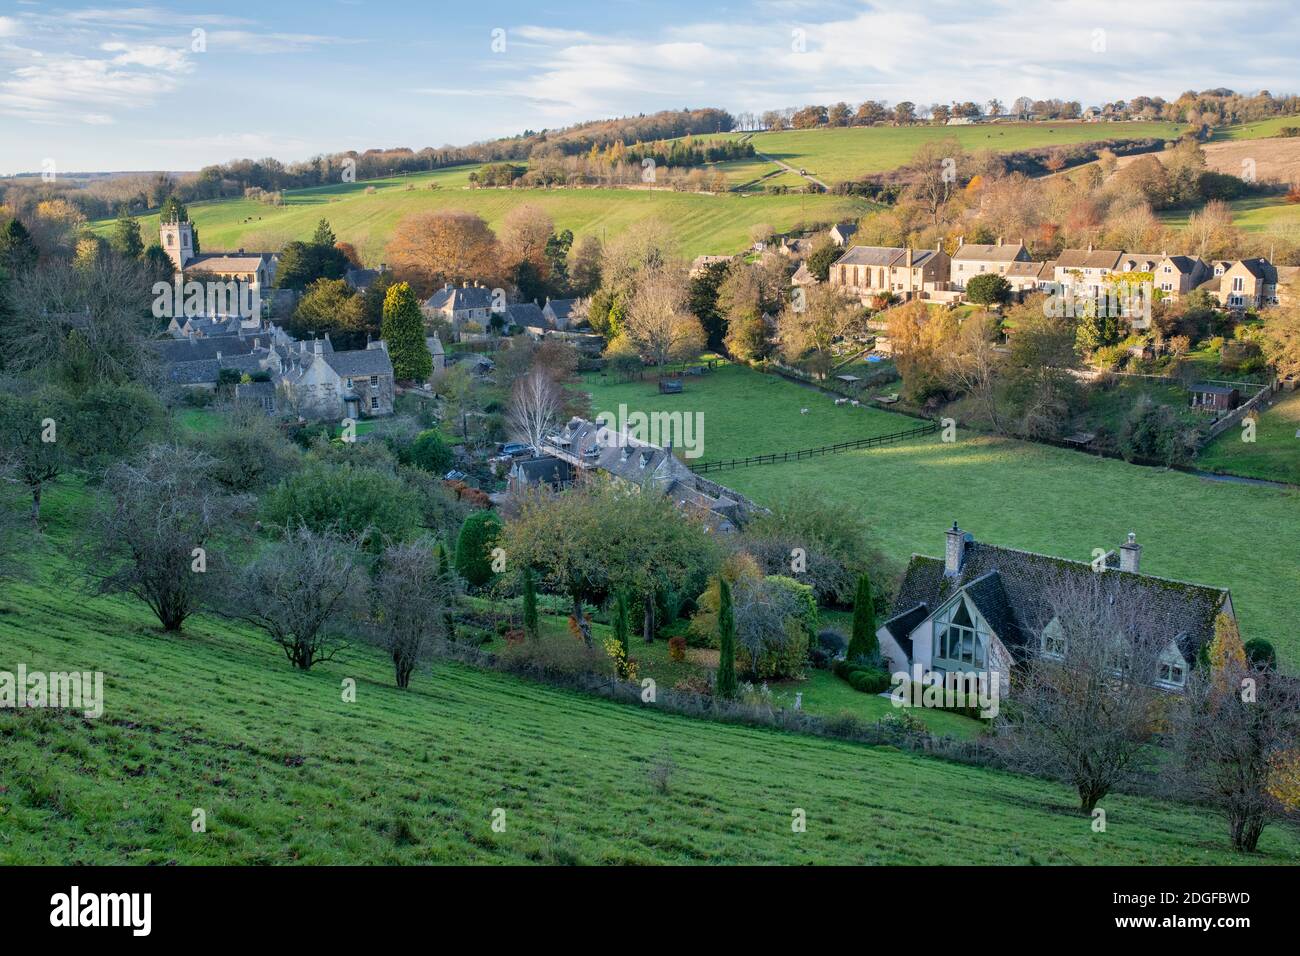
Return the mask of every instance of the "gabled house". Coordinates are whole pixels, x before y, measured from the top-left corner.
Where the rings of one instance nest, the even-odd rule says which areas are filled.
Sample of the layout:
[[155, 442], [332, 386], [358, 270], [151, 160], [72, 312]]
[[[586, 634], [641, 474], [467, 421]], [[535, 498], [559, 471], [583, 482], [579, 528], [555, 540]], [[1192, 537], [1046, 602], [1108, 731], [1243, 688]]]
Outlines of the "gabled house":
[[350, 288], [357, 292], [362, 293], [366, 292], [373, 283], [388, 270], [385, 263], [381, 263], [378, 269], [370, 269], [350, 267], [345, 271], [344, 279]]
[[831, 240], [836, 246], [843, 247], [847, 247], [858, 230], [856, 223], [838, 223], [829, 230], [829, 236]]
[[903, 300], [930, 297], [931, 293], [947, 290], [950, 264], [947, 255], [940, 250], [918, 250], [896, 247], [853, 246], [830, 266], [829, 284], [865, 301], [875, 296], [890, 293]]
[[548, 298], [541, 309], [550, 327], [558, 331], [565, 331], [572, 327], [585, 326], [585, 311], [582, 299], [576, 298], [552, 300]]
[[1207, 279], [1211, 273], [1211, 267], [1203, 260], [1196, 256], [1178, 255], [1163, 255], [1153, 270], [1154, 284], [1156, 289], [1161, 290], [1167, 298], [1176, 299], [1190, 292]]
[[1004, 276], [1014, 293], [1022, 296], [1048, 290], [1055, 280], [1055, 260], [1043, 262], [1018, 260], [1009, 264]]
[[1063, 288], [1071, 288], [1078, 294], [1096, 297], [1104, 288], [1103, 278], [1118, 270], [1124, 253], [1119, 250], [1097, 250], [1090, 245], [1085, 249], [1064, 249], [1058, 256], [1055, 267], [1055, 281]]
[[960, 237], [957, 250], [952, 254], [949, 280], [953, 289], [962, 291], [971, 279], [984, 273], [993, 273], [1005, 276], [1013, 263], [1029, 261], [1030, 257], [1023, 241], [1004, 244], [1000, 236], [995, 244], [981, 244], [967, 243]]
[[1257, 257], [1224, 264], [1221, 272], [1216, 266], [1216, 274], [1220, 275], [1217, 288], [1212, 284], [1206, 286], [1224, 308], [1236, 311], [1254, 310], [1280, 304], [1285, 301], [1300, 269], [1288, 266], [1274, 266], [1268, 259]]
[[1111, 602], [1129, 602], [1141, 612], [1152, 632], [1166, 641], [1152, 685], [1175, 691], [1184, 686], [1202, 647], [1213, 639], [1215, 618], [1220, 614], [1236, 618], [1229, 590], [1176, 581], [1140, 572], [1141, 547], [1132, 533], [1120, 548], [1105, 555], [1104, 570], [1094, 570], [1093, 564], [981, 543], [956, 525], [945, 533], [944, 558], [913, 555], [902, 580], [890, 615], [877, 630], [881, 650], [892, 672], [912, 672], [915, 665], [930, 673], [978, 673], [988, 680], [996, 673], [1002, 694], [1008, 693], [1012, 669], [1034, 657], [1060, 655], [1059, 625], [1055, 629], [1048, 602], [1051, 587], [1071, 578], [1099, 581]]
[[[454, 331], [459, 332], [465, 324], [471, 322], [485, 328], [497, 306], [491, 289], [476, 282], [455, 286], [449, 283], [435, 293], [421, 305], [422, 312], [429, 318], [441, 318], [451, 323]], [[500, 308], [504, 309], [504, 302], [500, 302]]]
[[382, 340], [369, 342], [362, 350], [334, 351], [326, 339], [297, 344], [306, 347], [290, 351], [278, 384], [288, 406], [304, 419], [334, 421], [350, 418], [355, 420], [392, 414], [394, 398], [394, 375], [386, 344]]

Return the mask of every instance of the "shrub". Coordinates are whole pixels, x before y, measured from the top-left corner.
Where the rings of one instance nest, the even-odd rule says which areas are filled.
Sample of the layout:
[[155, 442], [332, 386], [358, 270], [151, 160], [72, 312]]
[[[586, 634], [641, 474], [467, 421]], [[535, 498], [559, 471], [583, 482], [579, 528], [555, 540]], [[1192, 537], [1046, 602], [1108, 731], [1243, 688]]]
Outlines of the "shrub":
[[836, 630], [828, 629], [820, 632], [817, 639], [819, 648], [827, 655], [832, 658], [839, 658], [845, 654], [847, 647], [847, 642], [844, 636]]
[[411, 445], [409, 453], [411, 464], [428, 472], [439, 475], [447, 474], [455, 459], [452, 451], [437, 430], [429, 429], [419, 433]]
[[457, 572], [472, 586], [481, 587], [490, 581], [493, 575], [491, 551], [500, 533], [502, 523], [493, 511], [475, 511], [465, 519], [457, 539], [454, 562]]
[[1272, 644], [1267, 640], [1260, 638], [1256, 638], [1244, 643], [1244, 648], [1248, 661], [1255, 666], [1263, 665], [1272, 668], [1276, 668], [1276, 653]]
[[850, 672], [848, 682], [854, 689], [864, 693], [877, 694], [889, 689], [892, 683], [890, 675], [884, 670], [872, 668], [861, 668]]
[[680, 636], [676, 636], [669, 639], [668, 643], [669, 657], [673, 662], [680, 662], [685, 660], [686, 656], [686, 641], [684, 637]]
[[367, 550], [378, 551], [384, 539], [403, 540], [420, 524], [420, 508], [415, 496], [396, 476], [369, 467], [317, 463], [288, 478], [267, 496], [264, 515], [269, 523], [285, 528], [301, 523], [313, 531], [322, 532], [333, 530], [342, 535], [359, 537]]

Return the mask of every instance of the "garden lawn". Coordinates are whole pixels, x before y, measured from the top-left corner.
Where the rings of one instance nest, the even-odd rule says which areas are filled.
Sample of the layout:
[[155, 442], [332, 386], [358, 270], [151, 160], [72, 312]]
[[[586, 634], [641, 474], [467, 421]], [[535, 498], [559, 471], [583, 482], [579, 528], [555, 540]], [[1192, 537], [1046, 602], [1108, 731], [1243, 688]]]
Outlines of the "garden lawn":
[[[1287, 669], [1300, 669], [1300, 638], [1294, 626], [1300, 605], [1300, 492], [1214, 481], [1184, 473], [1137, 466], [1069, 450], [959, 431], [956, 444], [943, 444], [935, 437], [793, 462], [729, 470], [709, 475], [761, 503], [804, 497], [839, 503], [864, 515], [884, 553], [901, 565], [913, 553], [942, 555], [944, 529], [955, 520], [980, 541], [1088, 561], [1094, 548], [1117, 548], [1133, 530], [1143, 547], [1142, 570], [1162, 576], [1231, 589], [1245, 638], [1271, 639]], [[845, 439], [844, 421], [882, 433], [908, 427], [917, 420], [877, 410], [833, 407], [830, 397], [775, 377], [734, 366], [729, 375], [716, 373], [709, 387], [686, 391], [692, 408], [704, 413], [706, 460], [824, 444]], [[619, 393], [594, 386], [599, 410]], [[797, 416], [800, 404], [818, 413]]]
[[1215, 439], [1199, 456], [1197, 464], [1207, 470], [1246, 477], [1300, 484], [1300, 391], [1280, 393], [1279, 399], [1258, 416], [1254, 442], [1244, 442], [1241, 428], [1229, 429]]
[[[366, 263], [373, 266], [385, 260], [385, 249], [399, 220], [413, 213], [452, 209], [471, 210], [498, 228], [508, 212], [522, 204], [539, 205], [554, 219], [557, 228], [608, 239], [649, 219], [660, 219], [670, 224], [681, 255], [737, 253], [750, 246], [749, 227], [761, 221], [782, 232], [804, 222], [832, 222], [843, 218], [856, 219], [874, 206], [863, 199], [826, 195], [717, 195], [641, 189], [468, 189], [469, 167], [457, 167], [432, 173], [286, 192], [284, 206], [274, 206], [243, 198], [191, 204], [188, 210], [199, 231], [201, 247], [205, 252], [240, 248], [279, 251], [288, 241], [310, 239], [320, 218], [327, 218], [338, 239], [352, 243]], [[139, 218], [146, 243], [157, 240], [157, 214]], [[106, 236], [114, 226], [111, 219], [92, 224], [96, 231]]]
[[[1104, 801], [1108, 830], [1096, 834], [1066, 787], [896, 751], [681, 717], [570, 693], [493, 673], [443, 663], [418, 674], [406, 693], [393, 688], [391, 669], [378, 653], [356, 647], [342, 661], [296, 673], [267, 641], [246, 629], [210, 619], [194, 619], [183, 635], [164, 635], [139, 603], [85, 597], [51, 580], [83, 499], [64, 482], [47, 495], [50, 541], [33, 551], [36, 581], [0, 590], [0, 647], [6, 669], [22, 661], [31, 671], [89, 669], [104, 672], [106, 709], [98, 720], [50, 710], [0, 710], [0, 864], [691, 863], [971, 863], [1199, 864], [1300, 862], [1300, 839], [1292, 828], [1270, 827], [1254, 857], [1230, 853], [1225, 822], [1181, 805], [1117, 795]], [[671, 760], [666, 793], [651, 785], [650, 769]], [[807, 813], [807, 833], [791, 833], [792, 811]], [[345, 677], [357, 680], [355, 703], [341, 699]], [[205, 811], [206, 832], [192, 832], [195, 809]], [[506, 832], [491, 830], [496, 809], [505, 810]]]
[[[702, 414], [702, 455], [688, 463], [784, 452], [904, 431], [926, 424], [921, 421], [869, 407], [835, 406], [833, 396], [773, 375], [757, 373], [744, 366], [726, 364], [702, 376], [680, 376], [671, 371], [665, 374], [683, 381], [683, 394], [659, 395], [657, 380], [650, 371], [644, 379], [619, 383], [612, 374], [590, 374], [584, 380], [592, 395], [594, 413], [608, 412], [621, 423], [620, 406], [626, 405], [627, 412], [677, 411]], [[727, 472], [709, 475], [727, 484]], [[684, 442], [674, 439], [675, 446], [682, 447]]]

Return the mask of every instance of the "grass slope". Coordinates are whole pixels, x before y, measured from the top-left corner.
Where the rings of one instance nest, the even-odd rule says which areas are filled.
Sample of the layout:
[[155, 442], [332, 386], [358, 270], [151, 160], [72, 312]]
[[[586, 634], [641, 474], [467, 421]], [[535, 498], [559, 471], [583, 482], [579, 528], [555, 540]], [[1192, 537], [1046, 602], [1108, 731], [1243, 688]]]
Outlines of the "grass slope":
[[[942, 554], [942, 531], [954, 518], [978, 540], [1082, 560], [1091, 560], [1092, 548], [1116, 548], [1132, 530], [1144, 546], [1143, 570], [1166, 577], [1231, 588], [1244, 635], [1273, 640], [1285, 666], [1300, 669], [1300, 639], [1295, 630], [1300, 579], [1295, 543], [1300, 537], [1300, 492], [1216, 482], [1183, 473], [1142, 467], [1036, 444], [960, 432], [956, 445], [945, 445], [933, 438], [785, 464], [745, 468], [710, 476], [761, 502], [803, 496], [834, 501], [865, 514], [885, 554], [902, 563], [911, 553]], [[848, 437], [849, 424], [861, 436], [905, 429], [914, 419], [877, 410], [834, 407], [831, 398], [784, 380], [737, 367], [730, 378], [715, 372], [714, 391], [689, 386], [685, 396], [705, 415], [706, 460], [819, 445]], [[609, 409], [619, 396], [611, 387], [592, 385], [597, 410]], [[643, 408], [656, 409], [657, 396], [645, 394]], [[810, 407], [809, 416], [798, 416], [800, 406]]]
[[[1288, 203], [1283, 195], [1274, 195], [1240, 199], [1228, 203], [1233, 219], [1233, 224], [1248, 233], [1269, 233], [1294, 239], [1300, 232], [1300, 204]], [[1186, 209], [1165, 210], [1157, 214], [1158, 218], [1169, 225], [1185, 227], [1192, 210]]]
[[[1300, 841], [1292, 829], [1267, 830], [1258, 856], [1245, 859], [1228, 852], [1223, 823], [1180, 807], [1120, 795], [1106, 801], [1108, 829], [1095, 834], [1064, 787], [894, 751], [700, 721], [615, 704], [448, 664], [418, 675], [410, 692], [398, 692], [378, 655], [357, 649], [347, 661], [297, 674], [270, 645], [238, 627], [197, 619], [184, 636], [162, 636], [141, 606], [113, 600], [86, 600], [49, 581], [50, 556], [37, 562], [38, 582], [7, 588], [0, 599], [0, 640], [6, 668], [22, 660], [31, 670], [98, 669], [106, 674], [107, 712], [95, 722], [55, 711], [0, 711], [0, 864], [209, 863], [985, 863], [1205, 864], [1300, 861]], [[77, 525], [77, 494], [60, 488], [46, 499], [54, 552]], [[650, 786], [647, 771], [666, 755], [677, 765], [665, 794]], [[357, 702], [343, 703], [339, 687], [346, 676], [357, 679]], [[807, 833], [793, 834], [790, 816], [797, 807], [807, 813]], [[207, 832], [191, 832], [193, 809], [206, 810]], [[505, 809], [506, 832], [490, 828], [495, 808]]]
[[[460, 208], [477, 213], [496, 228], [510, 210], [525, 203], [540, 206], [552, 216], [558, 229], [571, 229], [577, 237], [590, 234], [606, 239], [655, 217], [670, 223], [683, 255], [736, 253], [749, 245], [750, 226], [763, 221], [781, 232], [801, 223], [861, 217], [872, 205], [861, 199], [823, 195], [713, 195], [664, 191], [604, 189], [468, 189], [468, 166], [428, 174], [286, 192], [284, 205], [278, 207], [243, 199], [191, 204], [189, 211], [200, 232], [201, 247], [208, 252], [241, 248], [277, 251], [290, 241], [310, 239], [320, 218], [328, 219], [338, 239], [353, 243], [366, 263], [374, 265], [384, 260], [386, 246], [398, 221], [411, 213]], [[157, 236], [157, 216], [140, 217], [142, 232], [148, 242]], [[111, 219], [94, 223], [95, 230], [105, 235], [113, 228]]]
[[1253, 443], [1243, 442], [1241, 429], [1229, 429], [1217, 438], [1200, 456], [1197, 463], [1206, 469], [1247, 477], [1300, 484], [1300, 392], [1285, 393], [1259, 416]]
[[1109, 139], [1174, 138], [1187, 127], [1165, 122], [1140, 122], [1116, 124], [1090, 124], [1075, 122], [1000, 124], [965, 126], [857, 127], [757, 133], [751, 139], [757, 151], [824, 180], [829, 184], [894, 169], [908, 162], [919, 147], [928, 142], [954, 138], [968, 151], [987, 149], [1004, 152]]

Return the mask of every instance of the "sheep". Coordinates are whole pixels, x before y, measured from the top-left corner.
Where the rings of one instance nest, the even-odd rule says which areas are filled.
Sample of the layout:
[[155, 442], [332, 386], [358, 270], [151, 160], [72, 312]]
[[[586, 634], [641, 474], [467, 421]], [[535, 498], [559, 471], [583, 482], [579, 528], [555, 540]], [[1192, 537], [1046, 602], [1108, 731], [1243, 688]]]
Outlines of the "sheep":
[[800, 413], [801, 415], [805, 415], [809, 414], [809, 409], [806, 407], [804, 407], [800, 409]]

